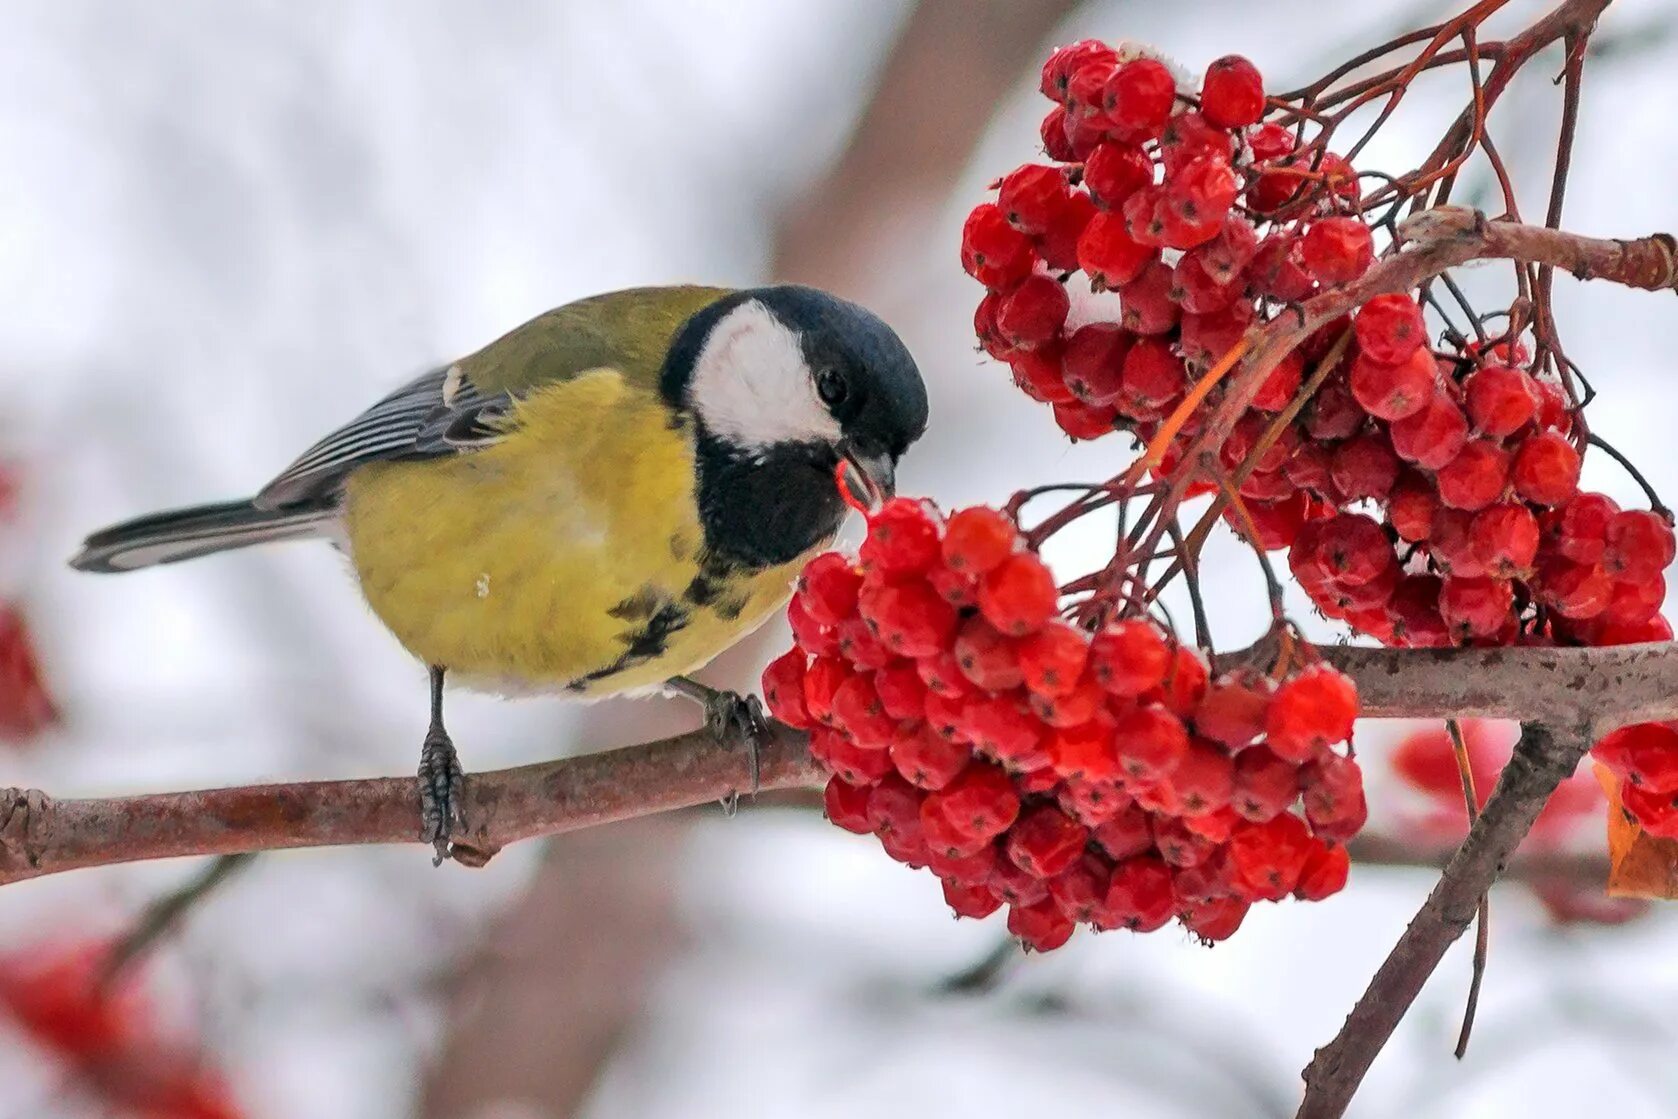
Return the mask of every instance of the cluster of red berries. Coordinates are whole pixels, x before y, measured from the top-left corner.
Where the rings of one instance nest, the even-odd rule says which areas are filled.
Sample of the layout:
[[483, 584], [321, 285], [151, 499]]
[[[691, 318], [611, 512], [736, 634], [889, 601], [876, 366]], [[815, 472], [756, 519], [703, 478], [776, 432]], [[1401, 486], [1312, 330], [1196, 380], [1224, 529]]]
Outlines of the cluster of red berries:
[[[1438, 723], [1406, 734], [1386, 753], [1393, 774], [1420, 796], [1421, 811], [1401, 807], [1392, 820], [1398, 834], [1428, 849], [1460, 842], [1469, 828], [1460, 773], [1447, 727]], [[1600, 885], [1566, 873], [1533, 875], [1522, 882], [1556, 923], [1622, 924], [1647, 912], [1651, 904], [1645, 899], [1606, 896]], [[1601, 787], [1591, 774], [1580, 770], [1562, 781], [1546, 803], [1520, 848], [1522, 854], [1552, 854], [1573, 849], [1580, 829], [1601, 818], [1605, 799]], [[1459, 722], [1471, 779], [1480, 805], [1484, 806], [1521, 733], [1518, 723], [1470, 718]]]
[[[1017, 384], [1034, 398], [1052, 405], [1058, 424], [1074, 438], [1092, 439], [1122, 428], [1147, 437], [1181, 400], [1193, 372], [1215, 363], [1270, 306], [1293, 303], [1359, 275], [1374, 259], [1373, 239], [1363, 220], [1334, 212], [1357, 198], [1357, 182], [1347, 162], [1332, 153], [1305, 154], [1287, 129], [1258, 122], [1266, 106], [1262, 78], [1250, 62], [1236, 55], [1217, 60], [1206, 71], [1196, 108], [1191, 108], [1169, 66], [1149, 56], [1128, 57], [1093, 39], [1058, 49], [1043, 68], [1041, 90], [1057, 104], [1043, 122], [1044, 147], [1053, 163], [1024, 165], [998, 181], [998, 199], [975, 207], [965, 225], [961, 252], [964, 268], [988, 289], [974, 317], [979, 340], [989, 353], [1011, 365]], [[1302, 360], [1293, 356], [1270, 378], [1254, 407], [1276, 412], [1299, 386]], [[1103, 309], [1101, 292], [1117, 292], [1117, 307]], [[1082, 286], [1076, 306], [1068, 289]]]
[[[1433, 350], [1421, 307], [1410, 295], [1389, 293], [1317, 331], [1271, 371], [1219, 452], [1223, 467], [1237, 480], [1243, 508], [1225, 515], [1268, 550], [1287, 548], [1292, 573], [1324, 613], [1391, 645], [1534, 644], [1604, 645], [1669, 639], [1663, 570], [1674, 557], [1673, 527], [1664, 512], [1620, 509], [1608, 496], [1578, 490], [1584, 433], [1560, 384], [1535, 374], [1517, 341]], [[998, 197], [973, 209], [963, 230], [962, 265], [988, 289], [974, 319], [980, 341], [1076, 440], [1127, 430], [1146, 440], [1182, 401], [1193, 377], [1228, 352], [1252, 324], [1365, 273], [1376, 257], [1369, 224], [1357, 213], [1357, 175], [1342, 157], [1297, 143], [1292, 132], [1262, 120], [1267, 101], [1257, 68], [1236, 55], [1212, 63], [1193, 97], [1158, 59], [1087, 40], [1055, 50], [1043, 68], [1041, 91], [1056, 104], [1042, 123], [1048, 163], [1024, 165], [998, 181]], [[1628, 810], [1647, 825], [1678, 829], [1672, 792], [1629, 780]], [[1219, 399], [1215, 392], [1173, 439], [1158, 473], [1174, 471]], [[1307, 405], [1272, 438], [1275, 416], [1289, 407], [1309, 371], [1325, 377]], [[1621, 773], [1625, 764], [1603, 744], [1601, 759]]]
[[108, 982], [103, 970], [111, 944], [72, 940], [0, 957], [0, 1017], [53, 1056], [81, 1088], [97, 1100], [102, 1114], [144, 1116], [148, 1119], [241, 1119], [244, 1113], [234, 1102], [222, 1077], [207, 1064], [197, 1047], [166, 1029], [150, 999], [130, 981]]
[[770, 664], [763, 677], [764, 695], [774, 716], [811, 733], [811, 753], [831, 774], [825, 801], [830, 820], [853, 832], [876, 835], [893, 859], [935, 872], [956, 914], [981, 918], [1008, 904], [1008, 928], [1030, 947], [1047, 951], [1065, 942], [1078, 924], [1149, 932], [1174, 918], [1209, 943], [1232, 934], [1254, 901], [1327, 897], [1343, 887], [1349, 866], [1344, 845], [1367, 817], [1361, 771], [1339, 744], [1348, 741], [1359, 705], [1352, 681], [1323, 663], [1303, 667], [1279, 680], [1252, 670], [1210, 678], [1205, 661], [1150, 619], [1110, 620], [1093, 633], [1060, 619], [1056, 581], [1005, 513], [980, 505], [944, 517], [926, 502], [897, 497], [873, 514], [857, 560], [829, 552], [807, 565], [788, 611], [796, 647]]

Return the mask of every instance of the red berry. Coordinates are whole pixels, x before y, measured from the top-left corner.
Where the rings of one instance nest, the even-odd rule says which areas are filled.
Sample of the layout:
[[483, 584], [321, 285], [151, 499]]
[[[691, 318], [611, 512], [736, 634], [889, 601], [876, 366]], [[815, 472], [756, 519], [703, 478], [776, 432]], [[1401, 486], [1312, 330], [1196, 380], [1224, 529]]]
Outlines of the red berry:
[[900, 656], [913, 657], [930, 656], [944, 649], [956, 626], [957, 616], [954, 608], [924, 580], [911, 580], [898, 583], [889, 583], [865, 588], [859, 597], [859, 611], [885, 647]]
[[1281, 411], [1289, 405], [1302, 382], [1304, 371], [1304, 360], [1301, 354], [1296, 350], [1290, 352], [1272, 369], [1250, 403], [1251, 408], [1272, 413]]
[[840, 733], [827, 740], [826, 763], [833, 773], [853, 785], [876, 785], [894, 772], [888, 751], [864, 746], [848, 735]]
[[1186, 314], [1182, 317], [1179, 344], [1186, 362], [1193, 366], [1204, 368], [1211, 366], [1239, 342], [1254, 319], [1253, 303], [1243, 300], [1231, 304], [1221, 310], [1204, 314]]
[[1429, 350], [1418, 347], [1397, 364], [1380, 363], [1367, 353], [1360, 353], [1352, 366], [1350, 385], [1353, 396], [1364, 410], [1378, 418], [1391, 421], [1405, 419], [1427, 408], [1433, 399], [1436, 377], [1436, 363]]
[[1012, 905], [1006, 922], [1009, 932], [1020, 939], [1023, 947], [1030, 951], [1047, 952], [1063, 946], [1070, 938], [1075, 928], [1074, 923], [1062, 914], [1058, 905], [1052, 899], [1046, 898], [1028, 906]]
[[1282, 758], [1266, 746], [1260, 745], [1241, 751], [1234, 759], [1232, 806], [1243, 819], [1259, 823], [1269, 820], [1290, 807], [1299, 794], [1300, 776], [1298, 763]]
[[1606, 495], [1598, 493], [1579, 493], [1561, 509], [1559, 518], [1555, 523], [1557, 531], [1556, 546], [1561, 555], [1576, 563], [1594, 564], [1602, 560], [1606, 551], [1609, 528], [1616, 514], [1620, 512], [1619, 505]]
[[1615, 584], [1613, 594], [1602, 616], [1607, 622], [1624, 625], [1635, 625], [1643, 623], [1657, 615], [1665, 600], [1666, 586], [1664, 577], [1656, 575], [1650, 582], [1620, 582]]
[[1067, 338], [1062, 359], [1062, 374], [1066, 387], [1078, 399], [1090, 405], [1109, 405], [1120, 396], [1122, 386], [1121, 375], [1124, 362], [1134, 337], [1115, 323], [1092, 323], [1079, 328]]
[[957, 662], [966, 678], [979, 688], [993, 692], [1005, 691], [1018, 687], [1023, 679], [1014, 641], [1000, 633], [983, 618], [976, 616], [967, 620], [958, 630], [953, 649]]
[[836, 626], [854, 615], [862, 577], [849, 558], [838, 553], [830, 552], [815, 557], [803, 568], [798, 581], [798, 593], [806, 612], [813, 620], [825, 626]]
[[1047, 230], [1035, 236], [1034, 245], [1045, 267], [1052, 272], [1070, 272], [1079, 269], [1077, 246], [1084, 230], [1097, 214], [1096, 206], [1086, 193], [1078, 192], [1068, 195], [1051, 218]]
[[1402, 540], [1415, 543], [1426, 541], [1429, 537], [1439, 504], [1437, 494], [1430, 480], [1416, 471], [1407, 471], [1397, 480], [1388, 497], [1387, 519]]
[[1040, 79], [1040, 92], [1050, 100], [1061, 101], [1067, 97], [1067, 89], [1071, 76], [1087, 66], [1116, 63], [1117, 57], [1115, 50], [1098, 40], [1086, 39], [1056, 48], [1050, 55], [1042, 69]]
[[1222, 309], [1244, 293], [1241, 283], [1214, 278], [1202, 264], [1202, 254], [1209, 246], [1204, 245], [1185, 253], [1173, 269], [1171, 297], [1189, 312], [1206, 313]]
[[1208, 156], [1191, 160], [1166, 180], [1166, 202], [1181, 224], [1170, 229], [1172, 247], [1189, 248], [1208, 242], [1216, 237], [1239, 192], [1238, 180], [1224, 156]]
[[1592, 619], [1602, 614], [1612, 600], [1613, 583], [1601, 566], [1571, 563], [1559, 557], [1547, 557], [1539, 566], [1535, 579], [1535, 588], [1540, 601], [1552, 607], [1564, 617], [1578, 621]]
[[1331, 217], [1317, 220], [1307, 230], [1301, 242], [1301, 261], [1307, 273], [1324, 287], [1344, 284], [1361, 276], [1374, 261], [1372, 236], [1367, 226], [1358, 219], [1350, 217]]
[[1652, 793], [1668, 795], [1678, 793], [1678, 730], [1668, 723], [1641, 723], [1620, 727], [1593, 746], [1592, 756], [1626, 782]]
[[1034, 253], [1030, 239], [1010, 224], [1000, 207], [992, 203], [983, 203], [973, 209], [964, 225], [961, 253], [963, 267], [969, 274], [993, 291], [1008, 291], [1031, 275]]
[[1053, 805], [1043, 804], [1024, 811], [1008, 833], [1007, 853], [1017, 866], [1038, 878], [1051, 879], [1072, 865], [1083, 852], [1089, 837], [1088, 830]]
[[1324, 571], [1344, 585], [1355, 586], [1373, 581], [1394, 565], [1395, 559], [1391, 544], [1380, 525], [1367, 515], [1342, 513], [1323, 522], [1316, 538], [1315, 556]]
[[1139, 696], [1162, 683], [1173, 664], [1172, 652], [1158, 628], [1146, 621], [1111, 621], [1091, 638], [1088, 655], [1092, 675], [1100, 686], [1112, 695], [1128, 698]]
[[1512, 470], [1513, 483], [1517, 493], [1525, 500], [1540, 506], [1557, 506], [1565, 503], [1577, 493], [1581, 466], [1580, 454], [1563, 435], [1553, 431], [1545, 431], [1526, 439], [1515, 454]]
[[1132, 709], [1119, 716], [1113, 732], [1121, 768], [1130, 779], [1142, 781], [1157, 781], [1167, 776], [1180, 763], [1188, 751], [1189, 741], [1188, 734], [1181, 720], [1164, 707], [1156, 704], [1149, 704]]
[[1105, 905], [1105, 899], [1110, 883], [1111, 867], [1101, 856], [1091, 854], [1081, 857], [1048, 884], [1049, 895], [1060, 912], [1068, 919], [1075, 922], [1091, 922]]
[[1452, 575], [1444, 579], [1439, 605], [1441, 615], [1447, 624], [1460, 633], [1474, 637], [1489, 637], [1498, 633], [1509, 620], [1513, 606], [1513, 588], [1508, 580], [1483, 577], [1474, 578]]
[[1251, 905], [1243, 899], [1232, 897], [1222, 897], [1195, 903], [1185, 907], [1179, 918], [1185, 929], [1197, 937], [1203, 944], [1208, 945], [1228, 939], [1239, 929]]
[[771, 715], [782, 722], [799, 729], [807, 729], [814, 724], [805, 703], [803, 686], [807, 663], [806, 655], [801, 649], [794, 648], [770, 663], [763, 673], [761, 685], [765, 700]]
[[1212, 124], [1199, 112], [1189, 111], [1176, 114], [1169, 119], [1160, 137], [1160, 157], [1165, 169], [1166, 178], [1170, 179], [1195, 160], [1209, 157], [1230, 162], [1233, 150], [1232, 137], [1228, 131]]
[[942, 543], [942, 554], [945, 562], [951, 569], [981, 575], [996, 567], [1013, 553], [1018, 542], [1018, 533], [1012, 520], [1001, 511], [985, 506], [975, 506], [952, 513], [947, 523]]
[[1130, 196], [1143, 187], [1152, 184], [1154, 168], [1151, 160], [1138, 145], [1108, 141], [1098, 146], [1084, 162], [1083, 181], [1095, 202], [1102, 210], [1117, 211]]
[[1298, 886], [1306, 862], [1316, 847], [1303, 820], [1290, 813], [1284, 813], [1262, 824], [1250, 824], [1237, 830], [1230, 839], [1227, 849], [1236, 881], [1244, 896], [1252, 900], [1280, 901]]
[[1170, 868], [1155, 855], [1137, 855], [1118, 862], [1111, 876], [1105, 906], [1106, 920], [1119, 927], [1145, 932], [1159, 928], [1169, 920], [1175, 907]]
[[1316, 664], [1306, 668], [1282, 683], [1275, 692], [1266, 720], [1267, 742], [1271, 750], [1282, 758], [1304, 761], [1330, 745], [1349, 739], [1359, 709], [1356, 686], [1350, 678], [1326, 664]]
[[1107, 118], [1113, 134], [1122, 140], [1137, 143], [1160, 136], [1171, 113], [1176, 97], [1176, 81], [1168, 67], [1155, 59], [1140, 58], [1122, 64], [1108, 79], [1104, 88]]
[[1036, 692], [1029, 693], [1028, 700], [1031, 708], [1043, 722], [1053, 727], [1071, 727], [1087, 722], [1103, 709], [1106, 697], [1093, 679], [1086, 677], [1075, 682], [1075, 686], [1059, 695], [1051, 696]]
[[978, 599], [980, 611], [991, 624], [1006, 635], [1021, 636], [1041, 628], [1054, 614], [1058, 603], [1058, 590], [1048, 569], [1035, 554], [1020, 553], [1011, 556], [989, 572], [980, 584]]
[[987, 885], [961, 884], [946, 880], [942, 887], [946, 902], [958, 917], [981, 919], [995, 912], [1002, 904], [1000, 897]]
[[1079, 267], [1088, 275], [1093, 291], [1117, 289], [1137, 279], [1148, 265], [1157, 259], [1159, 248], [1142, 244], [1132, 237], [1122, 216], [1116, 212], [1098, 213], [1084, 228], [1077, 242], [1077, 259]]
[[858, 669], [869, 671], [883, 667], [894, 659], [893, 654], [879, 639], [859, 615], [847, 619], [835, 628], [839, 654]]
[[1466, 444], [1468, 437], [1468, 420], [1456, 403], [1445, 392], [1436, 390], [1424, 407], [1406, 418], [1393, 422], [1390, 429], [1393, 450], [1402, 458], [1428, 470], [1439, 470], [1454, 460]]
[[1365, 432], [1345, 441], [1335, 449], [1330, 462], [1331, 479], [1342, 496], [1353, 501], [1368, 498], [1379, 500], [1386, 497], [1397, 480], [1401, 469], [1401, 463], [1386, 437], [1378, 432]]
[[1325, 844], [1313, 847], [1305, 862], [1295, 893], [1296, 897], [1306, 901], [1320, 901], [1341, 891], [1345, 886], [1349, 877], [1350, 859], [1348, 850], [1343, 846], [1330, 846]]
[[1477, 432], [1497, 438], [1508, 436], [1530, 423], [1536, 417], [1538, 398], [1533, 381], [1525, 372], [1505, 366], [1486, 366], [1472, 373], [1464, 383], [1467, 410]]
[[824, 792], [824, 807], [827, 818], [839, 827], [857, 834], [871, 834], [875, 828], [866, 810], [872, 790], [865, 786], [851, 785], [838, 776], [829, 779]]
[[806, 712], [810, 718], [818, 722], [826, 723], [832, 721], [834, 698], [840, 687], [854, 675], [854, 670], [847, 664], [835, 656], [817, 656], [809, 665], [804, 673], [803, 687]]
[[1602, 563], [1605, 570], [1615, 578], [1626, 581], [1650, 582], [1674, 560], [1674, 535], [1672, 525], [1664, 516], [1650, 511], [1634, 510], [1617, 513], [1607, 525]]
[[1506, 502], [1488, 507], [1475, 514], [1470, 529], [1471, 546], [1475, 557], [1489, 573], [1500, 578], [1512, 578], [1529, 572], [1536, 557], [1539, 545], [1539, 528], [1537, 519], [1524, 504]]
[[1122, 378], [1122, 392], [1125, 399], [1149, 405], [1160, 405], [1172, 400], [1187, 387], [1187, 373], [1182, 360], [1174, 353], [1170, 344], [1160, 338], [1144, 337], [1137, 340], [1123, 359]]
[[1180, 321], [1180, 308], [1171, 298], [1172, 269], [1156, 258], [1148, 261], [1133, 279], [1118, 286], [1121, 303], [1121, 321], [1123, 326], [1137, 334], [1156, 335], [1168, 333]]
[[1194, 714], [1194, 724], [1198, 733], [1235, 750], [1245, 747], [1263, 732], [1273, 690], [1269, 680], [1261, 677], [1246, 677], [1239, 675], [1226, 675], [1213, 682], [1201, 700]]
[[1084, 632], [1062, 622], [1052, 621], [1037, 633], [1020, 639], [1017, 648], [1018, 661], [1027, 688], [1038, 694], [1051, 697], [1066, 695], [1076, 687], [1083, 672], [1089, 654], [1090, 640]]
[[839, 643], [835, 627], [824, 626], [810, 618], [796, 595], [788, 604], [787, 617], [796, 646], [812, 656], [833, 655], [839, 653]]
[[1077, 400], [1053, 404], [1053, 413], [1057, 424], [1064, 432], [1075, 440], [1093, 440], [1114, 431], [1118, 415], [1117, 410], [1111, 405], [1092, 406]]
[[1367, 807], [1360, 768], [1352, 758], [1331, 753], [1308, 765], [1302, 774], [1303, 788], [1302, 802], [1306, 817], [1314, 834], [1321, 839], [1343, 842], [1349, 840], [1361, 830], [1367, 819]]
[[898, 720], [918, 719], [923, 716], [927, 687], [918, 674], [915, 665], [908, 661], [899, 661], [883, 667], [875, 673], [874, 684], [882, 707], [887, 714]]
[[899, 774], [912, 785], [930, 791], [944, 788], [958, 776], [970, 761], [972, 752], [966, 745], [950, 741], [921, 724], [906, 732], [900, 732], [894, 736], [889, 747], [890, 757]]
[[1073, 133], [1076, 129], [1071, 116], [1063, 106], [1055, 106], [1042, 120], [1040, 126], [1040, 136], [1044, 152], [1050, 159], [1061, 162], [1077, 162], [1094, 144], [1096, 138], [1092, 138], [1087, 147], [1074, 142]]
[[1410, 360], [1417, 350], [1426, 347], [1427, 333], [1422, 311], [1413, 298], [1402, 293], [1388, 293], [1372, 297], [1356, 314], [1354, 323], [1357, 342], [1361, 355], [1376, 363], [1391, 365], [1403, 364]]
[[906, 497], [894, 497], [869, 517], [868, 534], [860, 549], [859, 557], [863, 570], [895, 575], [925, 572], [939, 561], [941, 525], [937, 513], [926, 502]]
[[1038, 402], [1057, 403], [1072, 399], [1073, 395], [1063, 379], [1062, 347], [1051, 344], [1028, 351], [1009, 351], [1008, 361], [1015, 385]]
[[1116, 781], [1120, 775], [1119, 759], [1115, 751], [1115, 726], [1111, 720], [1096, 718], [1083, 723], [1055, 729], [1049, 736], [1046, 745], [1054, 771], [1064, 779], [1089, 782]]
[[1235, 129], [1255, 124], [1264, 113], [1265, 99], [1262, 77], [1256, 67], [1247, 59], [1238, 55], [1230, 55], [1216, 60], [1209, 66], [1202, 84], [1201, 99], [1201, 113], [1212, 123], [1223, 128]]
[[1006, 343], [1015, 348], [1032, 349], [1050, 342], [1062, 332], [1070, 306], [1069, 297], [1063, 285], [1046, 275], [1033, 275], [1002, 298], [997, 307], [997, 329]]
[[1001, 179], [997, 203], [1012, 226], [1025, 233], [1043, 233], [1070, 195], [1066, 177], [1060, 169], [1040, 164], [1025, 164]]
[[1507, 487], [1510, 467], [1510, 454], [1495, 444], [1484, 440], [1474, 440], [1467, 443], [1453, 460], [1438, 471], [1437, 480], [1441, 500], [1446, 506], [1471, 511], [1481, 509], [1497, 500]]
[[984, 763], [973, 763], [943, 791], [927, 795], [927, 803], [937, 803], [938, 809], [964, 834], [979, 837], [996, 836], [1008, 829], [1019, 815], [1020, 805], [1019, 796], [1012, 782], [1000, 768]]
[[1181, 810], [1194, 816], [1203, 816], [1225, 808], [1230, 804], [1234, 793], [1234, 768], [1230, 753], [1203, 740], [1193, 740], [1186, 754], [1167, 779], [1175, 791]]
[[1113, 860], [1120, 861], [1148, 851], [1153, 845], [1151, 824], [1148, 813], [1131, 803], [1108, 821], [1095, 828], [1092, 836], [1096, 844]]
[[1028, 710], [1017, 692], [1003, 695], [968, 699], [961, 708], [961, 727], [972, 740], [973, 749], [1018, 772], [1029, 772], [1045, 768], [1050, 764], [1051, 755], [1044, 741], [1042, 724]]

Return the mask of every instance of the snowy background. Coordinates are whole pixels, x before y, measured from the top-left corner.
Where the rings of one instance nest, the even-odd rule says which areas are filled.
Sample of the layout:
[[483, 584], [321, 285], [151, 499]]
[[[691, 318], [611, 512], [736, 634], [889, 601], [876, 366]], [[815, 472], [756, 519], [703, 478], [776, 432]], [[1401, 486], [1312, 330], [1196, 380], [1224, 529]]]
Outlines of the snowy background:
[[[1194, 69], [1229, 50], [1249, 54], [1282, 89], [1366, 45], [1439, 17], [1444, 5], [1066, 3], [876, 0], [551, 3], [9, 0], [0, 13], [0, 446], [26, 462], [26, 533], [9, 544], [3, 575], [30, 606], [66, 725], [26, 752], [0, 753], [0, 781], [66, 796], [409, 771], [425, 724], [424, 675], [372, 619], [330, 548], [279, 547], [111, 580], [74, 575], [62, 563], [88, 529], [147, 509], [250, 492], [314, 438], [419, 368], [462, 354], [553, 304], [632, 283], [812, 279], [872, 304], [900, 327], [931, 382], [935, 423], [902, 472], [902, 488], [952, 504], [997, 499], [1018, 486], [1112, 472], [1119, 447], [1075, 448], [970, 345], [975, 288], [955, 264], [960, 220], [988, 180], [1036, 153], [1035, 64], [1050, 43], [1090, 34], [1154, 41]], [[1356, 869], [1350, 891], [1323, 906], [1256, 909], [1234, 941], [1208, 952], [1179, 935], [1081, 937], [976, 997], [938, 994], [939, 983], [993, 950], [1000, 925], [951, 922], [930, 876], [904, 871], [807, 810], [791, 806], [657, 821], [505, 852], [485, 870], [433, 869], [419, 847], [266, 855], [196, 912], [157, 970], [254, 1119], [505, 1119], [1019, 1115], [1031, 1110], [1240, 1117], [1292, 1114], [1300, 1066], [1328, 1038], [1432, 882], [1425, 870]], [[1554, 928], [1522, 892], [1499, 896], [1480, 1030], [1466, 1063], [1449, 1058], [1467, 975], [1467, 945], [1452, 953], [1368, 1081], [1357, 1116], [1678, 1115], [1676, 921], [1663, 912], [1621, 929]], [[1678, 224], [1667, 185], [1678, 163], [1671, 0], [1619, 0], [1590, 69], [1567, 223], [1583, 233], [1629, 236]], [[1678, 487], [1666, 395], [1678, 331], [1668, 300], [1563, 281], [1557, 302], [1570, 352], [1603, 391], [1592, 420], [1670, 496]], [[519, 704], [456, 695], [450, 721], [468, 768], [492, 768], [626, 742], [693, 723], [684, 706]], [[166, 864], [72, 874], [4, 890], [0, 951], [125, 927], [136, 909], [199, 868]], [[1499, 107], [1496, 135], [1537, 212], [1557, 126], [1549, 57]], [[41, 1053], [0, 1026], [1, 1118], [102, 1115]], [[1230, 547], [1208, 559], [1216, 636], [1231, 648], [1257, 634], [1266, 612], [1252, 562]], [[1410, 166], [1460, 105], [1461, 77], [1421, 85], [1367, 163]], [[830, 177], [847, 144], [897, 113], [924, 131], [861, 151], [860, 173]], [[926, 14], [958, 30], [894, 80], [888, 61]], [[784, 639], [770, 632], [724, 659], [710, 679], [743, 688]], [[1598, 462], [1586, 480], [1630, 500], [1636, 489]], [[925, 99], [866, 109], [880, 80]], [[823, 238], [824, 222], [855, 207], [868, 221]], [[1515, 0], [1506, 26], [1529, 23], [1541, 6]]]

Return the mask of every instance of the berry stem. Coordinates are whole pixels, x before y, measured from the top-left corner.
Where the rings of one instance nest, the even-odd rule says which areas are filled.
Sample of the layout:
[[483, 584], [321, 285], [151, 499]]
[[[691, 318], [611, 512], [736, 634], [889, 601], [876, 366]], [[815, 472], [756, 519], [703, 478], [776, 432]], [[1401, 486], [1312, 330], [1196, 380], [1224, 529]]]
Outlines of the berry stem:
[[[1454, 1055], [1460, 1060], [1465, 1056], [1475, 1020], [1489, 949], [1489, 891], [1480, 897], [1476, 918], [1476, 938], [1470, 986]], [[1471, 826], [1479, 814], [1479, 803], [1468, 749], [1459, 720], [1449, 719], [1446, 724], [1459, 774], [1468, 820]]]
[[1588, 437], [1588, 444], [1601, 450], [1612, 458], [1628, 473], [1644, 492], [1652, 510], [1664, 517], [1671, 519], [1671, 511], [1662, 501], [1650, 482], [1626, 456], [1599, 435], [1593, 432]]

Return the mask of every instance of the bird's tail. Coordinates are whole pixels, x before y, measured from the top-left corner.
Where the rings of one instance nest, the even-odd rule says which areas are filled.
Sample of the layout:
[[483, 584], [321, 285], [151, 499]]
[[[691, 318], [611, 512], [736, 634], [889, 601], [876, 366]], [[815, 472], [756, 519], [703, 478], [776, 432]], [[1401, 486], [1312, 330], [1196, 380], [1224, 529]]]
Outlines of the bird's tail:
[[79, 553], [69, 563], [78, 570], [102, 573], [117, 573], [184, 560], [256, 544], [318, 535], [335, 515], [333, 509], [316, 507], [265, 510], [243, 500], [165, 511], [118, 523], [88, 537]]

